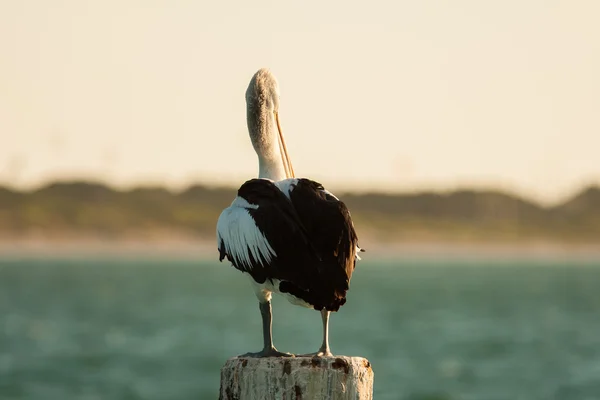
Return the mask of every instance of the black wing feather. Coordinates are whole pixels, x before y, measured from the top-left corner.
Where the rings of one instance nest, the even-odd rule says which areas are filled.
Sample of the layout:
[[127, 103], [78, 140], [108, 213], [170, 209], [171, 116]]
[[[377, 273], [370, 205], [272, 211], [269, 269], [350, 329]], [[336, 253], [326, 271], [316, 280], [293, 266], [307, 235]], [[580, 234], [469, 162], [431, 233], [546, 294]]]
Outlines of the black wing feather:
[[[269, 263], [264, 260], [256, 260], [251, 256], [251, 268], [246, 269], [241, 262], [227, 255], [228, 260], [238, 269], [249, 273], [256, 282], [263, 283], [268, 279], [275, 279], [292, 282], [298, 287], [304, 290], [309, 289], [309, 281], [316, 276], [319, 261], [318, 256], [308, 238], [307, 233], [291, 203], [283, 193], [270, 181], [262, 179], [253, 179], [244, 183], [238, 191], [238, 196], [243, 198], [251, 204], [258, 205], [257, 209], [249, 208], [248, 212], [253, 219], [257, 227], [264, 235], [275, 254]], [[220, 252], [225, 253], [223, 245]]]
[[358, 240], [349, 212], [345, 204], [327, 192], [320, 183], [307, 179], [299, 179], [290, 194], [291, 201], [321, 258], [320, 269], [324, 279], [321, 280], [322, 290], [330, 296], [325, 302], [338, 308], [345, 303], [345, 297], [355, 265]]

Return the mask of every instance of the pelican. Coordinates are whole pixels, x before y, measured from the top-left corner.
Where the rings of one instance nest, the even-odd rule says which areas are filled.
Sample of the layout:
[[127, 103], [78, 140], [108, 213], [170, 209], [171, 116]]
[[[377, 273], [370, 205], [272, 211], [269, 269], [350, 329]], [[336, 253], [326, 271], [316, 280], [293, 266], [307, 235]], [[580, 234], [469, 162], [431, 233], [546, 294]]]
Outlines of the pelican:
[[281, 357], [294, 355], [278, 351], [272, 343], [272, 310], [271, 301], [273, 292], [281, 294], [293, 304], [310, 308], [320, 311], [323, 325], [323, 339], [319, 350], [310, 356], [332, 356], [328, 339], [330, 312], [337, 311], [346, 301], [346, 294], [359, 252], [358, 239], [346, 205], [316, 181], [296, 177], [288, 152], [279, 120], [279, 89], [276, 77], [267, 69], [260, 69], [252, 78], [246, 91], [247, 124], [251, 141], [258, 158], [259, 169], [258, 178], [248, 180], [239, 189], [231, 205], [222, 211], [217, 223], [217, 243], [220, 262], [225, 258], [237, 269], [249, 277], [258, 300], [262, 321], [264, 346], [261, 351], [242, 355], [248, 357]]

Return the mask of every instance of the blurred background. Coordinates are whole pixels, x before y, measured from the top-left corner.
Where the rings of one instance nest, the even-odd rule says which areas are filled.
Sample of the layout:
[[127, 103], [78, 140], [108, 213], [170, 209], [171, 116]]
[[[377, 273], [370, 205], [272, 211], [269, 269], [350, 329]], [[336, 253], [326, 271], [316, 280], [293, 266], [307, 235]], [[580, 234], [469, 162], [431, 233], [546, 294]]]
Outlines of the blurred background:
[[[425, 1], [242, 2], [34, 0], [0, 2], [0, 399], [216, 399], [220, 368], [227, 358], [261, 347], [261, 319], [248, 279], [216, 258], [215, 223], [222, 209], [230, 204], [240, 184], [258, 174], [257, 160], [247, 134], [244, 93], [254, 71], [267, 66], [278, 77], [281, 92], [280, 118], [296, 173], [321, 182], [349, 205], [365, 255], [357, 268], [346, 305], [330, 320], [333, 353], [368, 357], [374, 366], [376, 399], [600, 399], [600, 191], [600, 24], [600, 3], [592, 1]], [[321, 323], [317, 313], [290, 305], [282, 298], [274, 298], [274, 339], [280, 351], [313, 352], [320, 343]]]

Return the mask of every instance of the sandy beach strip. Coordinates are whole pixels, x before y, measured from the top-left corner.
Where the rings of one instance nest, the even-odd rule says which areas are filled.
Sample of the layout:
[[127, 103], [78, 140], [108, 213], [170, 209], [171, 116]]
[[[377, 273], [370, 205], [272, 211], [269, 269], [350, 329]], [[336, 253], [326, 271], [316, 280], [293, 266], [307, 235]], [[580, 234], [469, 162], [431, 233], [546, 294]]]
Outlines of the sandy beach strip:
[[[216, 243], [206, 238], [180, 237], [164, 238], [131, 238], [107, 239], [90, 237], [70, 238], [5, 238], [0, 238], [0, 259], [15, 258], [99, 258], [103, 257], [116, 258], [124, 258], [206, 260], [218, 260], [218, 253]], [[366, 260], [426, 259], [437, 260], [473, 260], [482, 259], [503, 261], [508, 260], [572, 261], [600, 261], [600, 244], [571, 244], [556, 242], [540, 241], [512, 242], [508, 243], [494, 242], [408, 241], [385, 242], [373, 240], [363, 240], [360, 245], [367, 250], [360, 256]]]

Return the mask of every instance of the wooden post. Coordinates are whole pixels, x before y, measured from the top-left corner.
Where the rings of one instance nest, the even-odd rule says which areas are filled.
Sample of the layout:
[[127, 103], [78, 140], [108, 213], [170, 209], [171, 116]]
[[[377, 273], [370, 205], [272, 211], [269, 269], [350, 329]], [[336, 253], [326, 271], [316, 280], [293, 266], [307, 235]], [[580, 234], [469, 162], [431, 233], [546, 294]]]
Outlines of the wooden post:
[[320, 399], [343, 400], [373, 400], [373, 372], [370, 363], [367, 359], [358, 357], [334, 356], [330, 357], [253, 358], [235, 357], [228, 360], [221, 370], [220, 400], [303, 400]]

